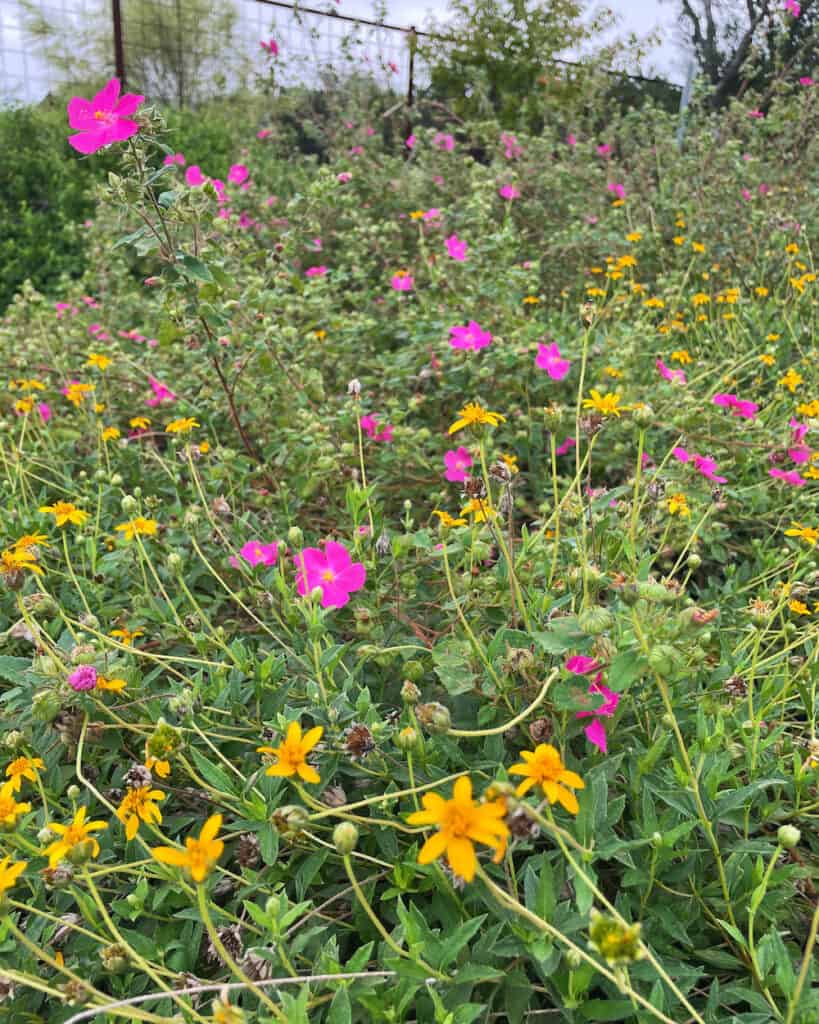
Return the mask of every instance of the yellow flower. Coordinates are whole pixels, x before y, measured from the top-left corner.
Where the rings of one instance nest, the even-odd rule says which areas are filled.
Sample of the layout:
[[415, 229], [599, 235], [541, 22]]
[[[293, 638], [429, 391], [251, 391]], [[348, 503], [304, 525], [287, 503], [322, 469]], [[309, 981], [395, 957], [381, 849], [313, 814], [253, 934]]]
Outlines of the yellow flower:
[[186, 433], [196, 427], [201, 426], [194, 417], [186, 417], [174, 420], [166, 426], [165, 433]]
[[106, 691], [115, 692], [119, 692], [125, 688], [127, 684], [125, 680], [120, 678], [109, 678], [102, 675], [98, 675], [96, 681], [96, 689]]
[[785, 248], [785, 252], [789, 254], [797, 254], [799, 251], [799, 246], [795, 243], [789, 243]]
[[63, 859], [96, 857], [99, 853], [99, 843], [90, 833], [108, 828], [105, 821], [85, 821], [87, 808], [83, 805], [75, 813], [73, 821], [67, 826], [52, 822], [48, 828], [62, 838], [51, 843], [43, 852], [49, 857], [49, 867], [54, 868]]
[[418, 220], [423, 218], [426, 212], [422, 210], [416, 210], [409, 213], [409, 217], [413, 220]]
[[525, 304], [537, 304], [541, 301], [537, 296], [532, 295], [528, 295], [524, 297], [523, 302]]
[[675, 222], [675, 226], [679, 228], [686, 228], [686, 222], [684, 218], [680, 215]]
[[13, 543], [12, 549], [28, 551], [32, 548], [39, 547], [49, 547], [47, 535], [33, 534], [31, 535], [24, 535]]
[[101, 414], [105, 411], [106, 407], [104, 403], [96, 402], [93, 408], [96, 414]]
[[507, 421], [505, 417], [499, 413], [489, 411], [485, 409], [478, 403], [469, 403], [457, 413], [459, 418], [450, 427], [448, 431], [450, 435], [464, 428], [478, 424], [486, 424], [494, 427], [500, 423]]
[[102, 441], [106, 442], [119, 439], [121, 435], [120, 430], [116, 427], [110, 426], [102, 430], [101, 437]]
[[496, 510], [492, 507], [490, 502], [486, 499], [473, 498], [460, 511], [460, 516], [469, 515], [473, 515], [475, 523], [485, 522], [488, 518], [497, 516]]
[[695, 241], [691, 243], [693, 251], [700, 253], [705, 253], [705, 245], [701, 243]]
[[637, 231], [627, 233], [625, 237], [628, 242], [634, 243], [639, 242], [643, 236], [641, 232]]
[[559, 752], [550, 744], [539, 744], [534, 751], [521, 751], [523, 762], [510, 766], [509, 774], [527, 776], [517, 789], [517, 794], [521, 796], [534, 786], [540, 785], [550, 803], [559, 802], [569, 813], [576, 814], [580, 808], [573, 790], [586, 788], [579, 775], [565, 768]]
[[18, 379], [14, 380], [11, 380], [8, 385], [8, 390], [12, 391], [17, 390], [45, 390], [45, 385], [40, 381], [36, 379]]
[[635, 256], [631, 254], [626, 254], [618, 258], [617, 262], [617, 266], [621, 268], [628, 267], [633, 267], [637, 265], [637, 260]]
[[687, 504], [687, 499], [685, 493], [677, 493], [670, 496], [667, 500], [667, 509], [670, 515], [678, 515], [682, 517], [690, 517], [690, 510]]
[[701, 292], [697, 292], [692, 297], [692, 304], [696, 307], [710, 303], [711, 299], [707, 293]]
[[25, 869], [28, 863], [27, 861], [13, 862], [6, 855], [0, 862], [0, 901], [7, 890], [12, 888], [16, 883], [20, 875]]
[[802, 474], [804, 478], [811, 479], [819, 479], [819, 468], [812, 466], [805, 470]]
[[647, 308], [656, 308], [660, 309], [665, 308], [665, 302], [661, 298], [655, 297], [651, 297], [644, 301], [643, 305]]
[[781, 335], [777, 333], [769, 333], [766, 337], [766, 341], [775, 342], [780, 339]]
[[777, 382], [781, 385], [789, 390], [791, 394], [794, 394], [797, 387], [801, 385], [804, 381], [803, 377], [798, 372], [791, 367], [782, 378]]
[[450, 528], [458, 526], [466, 526], [467, 522], [464, 518], [453, 518], [448, 512], [435, 509], [431, 513], [439, 517], [440, 525], [445, 528]]
[[764, 353], [759, 356], [759, 359], [764, 365], [769, 366], [773, 365], [775, 362], [775, 358], [772, 354]]
[[127, 840], [133, 839], [137, 833], [140, 820], [149, 824], [161, 824], [162, 818], [157, 802], [165, 799], [165, 794], [158, 790], [151, 789], [149, 785], [133, 788], [127, 791], [116, 811], [116, 816], [125, 826]]
[[115, 531], [123, 533], [126, 541], [132, 541], [136, 535], [149, 536], [155, 536], [158, 528], [157, 520], [140, 517], [136, 518], [116, 526]]
[[675, 361], [681, 364], [686, 365], [691, 363], [692, 359], [687, 350], [683, 349], [684, 350], [674, 350], [671, 354], [670, 358]]
[[583, 408], [592, 409], [605, 416], [612, 415], [619, 417], [622, 411], [618, 406], [621, 395], [613, 393], [606, 393], [602, 394], [596, 389], [591, 389], [590, 393], [591, 397], [583, 400]]
[[145, 430], [150, 426], [151, 420], [145, 416], [137, 416], [129, 419], [129, 426], [135, 429]]
[[327, 337], [327, 331], [323, 329], [317, 329], [312, 332], [317, 339], [317, 340], [322, 341]]
[[209, 442], [203, 440], [198, 446], [200, 454], [206, 454], [210, 451], [210, 447]]
[[819, 417], [819, 398], [808, 403], [800, 403], [797, 408], [797, 412], [802, 415], [812, 418]]
[[79, 407], [87, 394], [94, 390], [94, 385], [77, 382], [73, 382], [66, 387], [64, 394], [68, 401], [76, 407]]
[[22, 414], [30, 413], [34, 407], [34, 398], [29, 396], [18, 400], [14, 404], [14, 408], [17, 413]]
[[757, 286], [754, 290], [756, 295], [760, 297], [767, 297], [769, 293], [768, 287], [762, 286]]
[[608, 376], [614, 379], [622, 378], [624, 376], [623, 371], [616, 368], [612, 366], [605, 367], [603, 372]]
[[183, 868], [188, 871], [194, 882], [202, 883], [223, 852], [224, 842], [216, 837], [222, 825], [222, 814], [213, 814], [203, 825], [198, 838], [185, 837], [185, 851], [172, 847], [158, 847], [151, 850], [153, 857], [161, 863]]
[[285, 739], [278, 747], [259, 747], [257, 752], [277, 757], [277, 762], [266, 769], [266, 775], [281, 777], [289, 777], [297, 775], [306, 782], [320, 783], [319, 773], [307, 763], [307, 756], [319, 741], [323, 733], [323, 727], [317, 726], [309, 730], [302, 736], [301, 725], [297, 720], [289, 724]]
[[792, 528], [785, 531], [785, 536], [796, 537], [815, 547], [819, 539], [819, 528], [813, 527], [804, 527], [801, 523], [793, 521]]
[[452, 872], [469, 882], [474, 878], [477, 862], [474, 844], [479, 842], [494, 849], [498, 860], [503, 856], [509, 831], [503, 820], [506, 813], [505, 803], [500, 799], [479, 803], [473, 801], [471, 780], [466, 775], [455, 781], [452, 798], [448, 800], [435, 793], [427, 793], [421, 798], [424, 809], [410, 814], [406, 820], [412, 825], [437, 825], [438, 831], [428, 838], [419, 852], [418, 859], [419, 864], [429, 864], [445, 853]]
[[146, 758], [145, 767], [154, 774], [161, 778], [167, 778], [171, 772], [170, 761], [149, 756]]
[[685, 241], [685, 236], [674, 236], [672, 239], [673, 244], [677, 246], [682, 246]]
[[519, 468], [517, 465], [518, 457], [515, 455], [511, 455], [503, 453], [500, 456], [501, 461], [507, 466], [512, 475], [519, 474]]
[[91, 367], [95, 367], [104, 372], [113, 362], [111, 358], [103, 354], [95, 353], [89, 353], [89, 354], [86, 366]]
[[145, 635], [142, 629], [138, 629], [131, 631], [126, 627], [110, 630], [109, 636], [119, 639], [124, 646], [131, 646], [135, 638]]
[[8, 776], [14, 792], [19, 792], [22, 785], [22, 779], [24, 778], [32, 782], [36, 782], [38, 770], [44, 768], [44, 762], [39, 757], [29, 758], [25, 756], [20, 756], [12, 761], [7, 767], [4, 774]]
[[788, 608], [795, 614], [802, 616], [807, 616], [811, 614], [806, 604], [801, 601], [793, 599], [788, 602]]
[[37, 575], [43, 575], [43, 569], [37, 564], [35, 554], [28, 548], [16, 548], [4, 550], [0, 555], [0, 574], [11, 575], [27, 570]]
[[61, 527], [68, 523], [79, 526], [82, 526], [89, 517], [89, 513], [83, 511], [76, 507], [73, 503], [64, 501], [58, 501], [50, 506], [43, 506], [39, 508], [39, 512], [54, 515], [56, 526]]
[[589, 286], [585, 289], [589, 297], [605, 297], [606, 293], [605, 290], [598, 287], [593, 286]]
[[0, 787], [0, 827], [12, 828], [16, 825], [16, 821], [19, 816], [31, 810], [31, 804], [27, 802], [19, 803], [14, 799], [15, 785], [15, 780], [11, 779]]

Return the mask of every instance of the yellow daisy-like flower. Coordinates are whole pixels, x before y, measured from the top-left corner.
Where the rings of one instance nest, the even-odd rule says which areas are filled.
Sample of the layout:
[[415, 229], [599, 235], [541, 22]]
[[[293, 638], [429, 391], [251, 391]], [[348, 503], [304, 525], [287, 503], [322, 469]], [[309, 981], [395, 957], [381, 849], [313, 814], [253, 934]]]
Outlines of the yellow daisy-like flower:
[[458, 419], [450, 427], [448, 431], [450, 435], [464, 428], [480, 424], [484, 424], [494, 427], [507, 420], [504, 415], [486, 410], [478, 403], [469, 403], [458, 411]]
[[772, 342], [777, 342], [781, 337], [781, 335], [777, 333], [770, 333], [766, 336], [766, 340]]
[[297, 775], [306, 782], [319, 783], [320, 777], [317, 771], [307, 763], [307, 756], [323, 736], [323, 726], [317, 726], [309, 730], [302, 736], [301, 723], [295, 720], [289, 724], [285, 738], [277, 748], [266, 746], [257, 748], [257, 752], [276, 757], [278, 761], [266, 769], [266, 775], [278, 777], [289, 777]]
[[537, 296], [533, 295], [528, 295], [524, 297], [523, 302], [525, 304], [539, 304], [540, 300]]
[[161, 824], [162, 818], [157, 802], [165, 799], [165, 794], [146, 785], [128, 790], [116, 811], [116, 816], [125, 826], [127, 840], [132, 840], [137, 833], [140, 821], [150, 824], [154, 823]]
[[193, 881], [199, 883], [203, 882], [224, 851], [224, 842], [216, 838], [222, 823], [222, 814], [213, 814], [203, 825], [198, 838], [186, 837], [184, 850], [173, 847], [158, 847], [151, 850], [153, 857], [161, 863], [182, 868], [188, 873]]
[[445, 511], [434, 509], [431, 513], [439, 517], [440, 526], [446, 528], [450, 528], [467, 525], [467, 520], [462, 518], [455, 518]]
[[802, 415], [812, 418], [819, 417], [819, 399], [817, 399], [807, 403], [800, 403], [797, 408], [797, 412]]
[[595, 286], [589, 286], [585, 289], [589, 297], [605, 297], [606, 293], [605, 290]]
[[666, 501], [667, 509], [670, 515], [676, 515], [686, 518], [690, 516], [690, 510], [687, 503], [687, 496], [683, 493], [677, 493], [670, 496]]
[[671, 353], [670, 359], [684, 365], [690, 364], [693, 360], [687, 350], [683, 349], [684, 350], [676, 350]]
[[788, 607], [794, 614], [802, 616], [808, 616], [811, 614], [809, 609], [806, 604], [801, 601], [796, 599], [793, 599], [788, 602]]
[[17, 802], [14, 797], [15, 787], [15, 780], [11, 779], [0, 787], [0, 825], [9, 828], [14, 828], [18, 817], [30, 811], [32, 805], [28, 802]]
[[131, 646], [135, 638], [144, 635], [144, 630], [138, 629], [131, 631], [126, 627], [122, 627], [110, 631], [109, 635], [119, 640], [125, 646]]
[[635, 243], [640, 241], [643, 236], [641, 232], [637, 231], [627, 233], [625, 237], [628, 242]]
[[789, 254], [797, 254], [799, 251], [799, 246], [795, 243], [789, 243], [785, 248], [785, 252]]
[[111, 692], [121, 692], [127, 685], [126, 680], [119, 678], [109, 678], [102, 675], [98, 675], [96, 681], [96, 689]]
[[644, 307], [649, 308], [655, 308], [660, 309], [665, 308], [665, 303], [663, 299], [656, 297], [651, 297], [643, 302]]
[[93, 352], [89, 354], [87, 363], [85, 365], [89, 367], [95, 367], [104, 372], [113, 363], [113, 359], [112, 359], [106, 355]]
[[131, 428], [143, 430], [147, 429], [151, 425], [151, 420], [145, 416], [134, 416], [129, 421], [129, 425]]
[[171, 421], [165, 428], [165, 432], [172, 434], [180, 434], [190, 432], [192, 429], [200, 426], [199, 422], [193, 417], [185, 417]]
[[473, 880], [478, 865], [474, 844], [480, 843], [494, 849], [498, 861], [503, 855], [510, 831], [504, 821], [507, 807], [501, 798], [477, 804], [474, 800], [471, 780], [466, 775], [455, 781], [452, 797], [448, 800], [435, 793], [425, 793], [422, 798], [423, 810], [410, 814], [406, 820], [412, 825], [435, 825], [439, 830], [428, 838], [419, 852], [418, 859], [419, 864], [428, 864], [445, 854], [451, 870], [468, 882]]
[[116, 440], [121, 437], [121, 432], [116, 426], [110, 426], [102, 430], [101, 437], [102, 441], [106, 442]]
[[460, 516], [472, 515], [474, 523], [481, 523], [493, 518], [497, 515], [497, 511], [492, 507], [490, 502], [486, 499], [473, 498], [460, 510]]
[[506, 466], [512, 475], [519, 474], [519, 468], [517, 464], [518, 460], [517, 455], [503, 453], [500, 455], [500, 459]]
[[617, 259], [617, 266], [621, 268], [634, 267], [637, 265], [637, 260], [635, 256], [631, 254], [625, 254]]
[[7, 890], [11, 889], [16, 883], [19, 877], [27, 866], [28, 861], [12, 862], [9, 856], [5, 856], [0, 862], [0, 902]]
[[33, 548], [42, 547], [49, 547], [47, 535], [39, 534], [23, 535], [11, 545], [14, 550], [22, 550], [27, 551]]
[[78, 382], [73, 382], [66, 387], [64, 394], [67, 400], [77, 408], [81, 405], [85, 397], [94, 390], [94, 385]]
[[421, 210], [417, 210], [410, 212], [409, 217], [413, 220], [417, 220], [422, 219], [425, 215], [425, 211]]
[[0, 575], [13, 575], [22, 571], [29, 571], [37, 575], [43, 575], [43, 569], [37, 564], [35, 554], [27, 548], [16, 548], [4, 550], [0, 554]]
[[619, 408], [618, 405], [621, 397], [619, 393], [605, 393], [601, 394], [597, 389], [590, 389], [590, 397], [582, 401], [583, 408], [592, 409], [604, 416], [612, 415], [619, 417], [621, 413], [626, 407]]
[[707, 250], [704, 244], [695, 241], [691, 243], [691, 245], [693, 250], [698, 253], [703, 253]]
[[75, 813], [73, 821], [69, 824], [50, 823], [49, 828], [61, 838], [51, 843], [43, 852], [49, 859], [49, 867], [54, 868], [63, 859], [98, 857], [100, 847], [96, 839], [91, 833], [108, 828], [107, 822], [101, 821], [86, 821], [87, 808], [83, 805]]
[[754, 289], [755, 294], [759, 297], [763, 298], [769, 296], [769, 289], [764, 286], [756, 286]]
[[685, 241], [685, 236], [674, 236], [672, 239], [673, 244], [677, 246], [682, 246]]
[[768, 366], [772, 366], [775, 362], [775, 358], [772, 354], [764, 353], [759, 356], [759, 361]]
[[29, 413], [33, 410], [35, 402], [33, 397], [29, 396], [18, 400], [14, 403], [14, 408], [17, 413], [21, 414], [25, 414]]
[[711, 299], [707, 293], [701, 292], [697, 292], [692, 297], [692, 304], [696, 307], [710, 303]]
[[116, 526], [115, 531], [122, 532], [127, 542], [133, 540], [135, 536], [139, 535], [146, 536], [154, 536], [157, 534], [158, 524], [156, 520], [142, 517], [136, 517], [136, 518]]
[[171, 766], [169, 760], [148, 756], [145, 761], [145, 767], [154, 774], [163, 779], [168, 777], [171, 772]]
[[819, 539], [819, 528], [813, 527], [804, 527], [801, 523], [794, 521], [792, 524], [792, 528], [785, 531], [785, 535], [798, 538], [815, 547]]
[[527, 776], [517, 788], [517, 793], [520, 797], [535, 786], [540, 786], [551, 804], [558, 802], [570, 813], [576, 814], [580, 808], [573, 790], [586, 788], [579, 775], [566, 769], [558, 750], [549, 744], [539, 744], [534, 751], [521, 751], [523, 761], [510, 767], [509, 774]]
[[39, 512], [54, 515], [56, 527], [62, 527], [68, 523], [79, 526], [82, 526], [89, 517], [90, 514], [80, 509], [71, 502], [61, 501], [57, 501], [53, 505], [40, 507]]
[[14, 792], [19, 792], [21, 788], [23, 778], [34, 783], [37, 778], [37, 774], [38, 770], [44, 768], [44, 762], [39, 757], [31, 758], [24, 756], [20, 756], [12, 761], [7, 767], [4, 774], [8, 776]]
[[778, 382], [782, 386], [788, 389], [792, 395], [796, 390], [804, 381], [803, 377], [791, 367]]
[[616, 368], [612, 366], [606, 366], [603, 372], [609, 377], [614, 379], [618, 379], [623, 377], [624, 375], [623, 371]]
[[322, 341], [327, 337], [327, 331], [323, 329], [317, 329], [312, 332], [317, 339], [317, 340]]

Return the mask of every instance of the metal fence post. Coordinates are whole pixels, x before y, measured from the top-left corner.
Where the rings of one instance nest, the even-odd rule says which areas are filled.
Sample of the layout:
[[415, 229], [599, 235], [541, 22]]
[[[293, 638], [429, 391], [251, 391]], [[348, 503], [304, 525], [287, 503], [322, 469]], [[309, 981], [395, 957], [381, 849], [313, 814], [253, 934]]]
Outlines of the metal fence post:
[[417, 34], [415, 26], [410, 26], [408, 32], [409, 54], [408, 81], [407, 106], [412, 107], [414, 100], [414, 75], [415, 53], [417, 45]]
[[679, 150], [682, 150], [686, 126], [686, 115], [690, 100], [696, 68], [696, 61], [692, 58], [689, 68], [684, 88], [681, 95], [679, 111], [679, 122], [676, 137], [676, 145]]
[[114, 55], [116, 75], [124, 89], [126, 80], [122, 24], [120, 0], [111, 0], [113, 28]]

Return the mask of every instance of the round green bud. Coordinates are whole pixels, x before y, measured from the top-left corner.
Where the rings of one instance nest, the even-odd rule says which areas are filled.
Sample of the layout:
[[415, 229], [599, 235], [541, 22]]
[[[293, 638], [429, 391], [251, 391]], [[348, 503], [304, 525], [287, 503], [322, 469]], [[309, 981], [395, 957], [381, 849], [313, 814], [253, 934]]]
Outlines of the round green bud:
[[797, 846], [801, 838], [801, 833], [799, 829], [791, 825], [783, 825], [778, 829], [777, 838], [779, 845], [785, 849], [792, 849]]
[[341, 821], [335, 828], [333, 832], [333, 842], [337, 852], [343, 856], [347, 856], [356, 848], [359, 836], [358, 828], [351, 822], [347, 821]]

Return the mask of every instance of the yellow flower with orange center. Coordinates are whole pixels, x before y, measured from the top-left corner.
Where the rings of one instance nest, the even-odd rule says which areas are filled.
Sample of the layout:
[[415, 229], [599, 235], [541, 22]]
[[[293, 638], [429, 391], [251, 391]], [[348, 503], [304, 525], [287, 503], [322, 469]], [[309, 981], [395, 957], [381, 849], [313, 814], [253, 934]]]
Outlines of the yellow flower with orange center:
[[5, 550], [0, 553], [0, 574], [7, 575], [13, 575], [22, 571], [29, 571], [37, 575], [43, 575], [43, 569], [37, 564], [35, 555], [31, 550], [24, 548], [15, 548]]
[[185, 850], [165, 846], [151, 849], [152, 856], [161, 863], [181, 868], [189, 874], [192, 880], [198, 883], [203, 882], [224, 851], [224, 842], [217, 838], [222, 822], [222, 814], [214, 814], [205, 822], [197, 838], [189, 836], [185, 838]]
[[132, 840], [137, 833], [140, 821], [150, 824], [162, 824], [162, 815], [156, 803], [165, 799], [165, 794], [146, 785], [128, 790], [116, 811], [116, 816], [125, 826], [126, 840]]
[[113, 359], [104, 354], [91, 352], [88, 356], [88, 360], [85, 366], [92, 367], [96, 367], [101, 371], [105, 371], [113, 363]]
[[97, 857], [100, 849], [99, 844], [92, 833], [108, 828], [107, 823], [103, 821], [86, 821], [87, 808], [83, 805], [75, 813], [73, 821], [69, 824], [50, 823], [49, 829], [61, 837], [49, 845], [43, 852], [49, 859], [49, 867], [54, 868], [62, 859]]
[[20, 792], [23, 778], [32, 782], [36, 782], [38, 770], [44, 768], [44, 762], [39, 757], [31, 758], [24, 756], [20, 756], [12, 761], [7, 767], [4, 774], [8, 776], [14, 792]]
[[605, 416], [613, 415], [619, 417], [626, 407], [619, 408], [619, 403], [621, 397], [619, 393], [601, 393], [596, 389], [590, 389], [590, 397], [582, 401], [583, 408], [591, 409]]
[[801, 523], [794, 521], [792, 524], [792, 528], [785, 531], [785, 535], [798, 538], [815, 547], [819, 541], [819, 529], [815, 527], [804, 527]]
[[450, 435], [464, 428], [477, 425], [488, 425], [494, 427], [507, 420], [504, 415], [486, 410], [478, 403], [469, 403], [457, 412], [458, 418], [450, 427], [448, 431]]
[[15, 788], [14, 779], [9, 781], [0, 786], [0, 826], [7, 829], [15, 827], [17, 818], [31, 810], [31, 804], [27, 802], [17, 802], [14, 796]]
[[285, 738], [277, 748], [266, 746], [257, 748], [257, 752], [277, 758], [276, 762], [266, 769], [266, 775], [277, 777], [290, 777], [296, 775], [306, 782], [320, 783], [320, 775], [307, 761], [307, 756], [323, 736], [323, 727], [317, 726], [309, 730], [303, 736], [300, 723], [295, 721], [289, 724]]
[[144, 536], [156, 536], [158, 525], [157, 520], [141, 517], [136, 518], [116, 526], [115, 531], [123, 533], [126, 541], [132, 541], [137, 535]]
[[199, 422], [193, 417], [184, 417], [171, 421], [165, 428], [165, 433], [176, 434], [181, 434], [189, 432], [193, 429], [200, 426]]
[[79, 526], [82, 526], [89, 517], [90, 514], [80, 509], [71, 502], [63, 501], [57, 501], [53, 505], [40, 507], [39, 512], [54, 515], [56, 527], [62, 527], [68, 523]]
[[796, 390], [804, 381], [803, 377], [793, 368], [789, 368], [785, 375], [777, 382], [782, 386], [788, 389], [792, 395]]
[[586, 788], [579, 775], [565, 768], [561, 756], [557, 749], [549, 744], [539, 744], [534, 751], [521, 751], [523, 761], [510, 767], [509, 774], [526, 776], [517, 788], [517, 793], [520, 797], [536, 786], [540, 786], [549, 802], [553, 804], [559, 802], [569, 813], [576, 814], [580, 808], [573, 790]]
[[428, 864], [445, 854], [450, 868], [467, 882], [474, 878], [477, 866], [475, 843], [480, 843], [494, 849], [497, 861], [503, 856], [510, 831], [505, 823], [506, 806], [502, 798], [480, 803], [474, 801], [471, 781], [468, 776], [461, 776], [454, 784], [452, 797], [448, 800], [435, 793], [427, 793], [421, 798], [424, 809], [410, 814], [406, 820], [412, 825], [436, 825], [438, 831], [428, 838], [419, 852], [418, 859], [419, 864]]
[[101, 438], [103, 442], [113, 441], [119, 439], [121, 435], [121, 431], [115, 426], [110, 426], [103, 429], [101, 434]]

